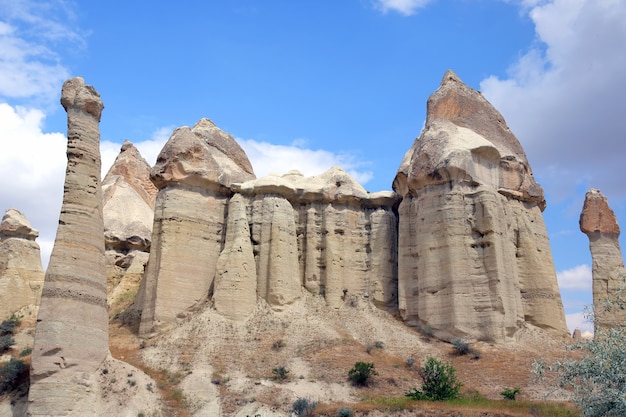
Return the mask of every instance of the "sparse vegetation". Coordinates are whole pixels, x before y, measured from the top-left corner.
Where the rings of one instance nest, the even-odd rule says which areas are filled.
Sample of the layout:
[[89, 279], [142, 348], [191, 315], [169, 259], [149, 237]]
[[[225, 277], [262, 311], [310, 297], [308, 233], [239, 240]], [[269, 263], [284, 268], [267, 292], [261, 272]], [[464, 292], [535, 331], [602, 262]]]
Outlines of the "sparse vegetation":
[[20, 375], [26, 368], [26, 366], [23, 361], [12, 358], [7, 362], [0, 368], [0, 395], [14, 388], [15, 383], [18, 379]]
[[406, 364], [408, 368], [412, 368], [415, 363], [415, 359], [411, 357], [410, 357], [405, 360], [405, 364]]
[[299, 398], [293, 403], [291, 411], [293, 413], [298, 417], [312, 417], [315, 409], [318, 403], [307, 398]]
[[454, 349], [458, 355], [466, 355], [470, 354], [474, 359], [480, 359], [480, 352], [476, 349], [470, 346], [470, 344], [459, 338], [450, 341]]
[[337, 417], [352, 417], [353, 415], [353, 413], [351, 409], [349, 408], [342, 407], [340, 408], [339, 408], [337, 413]]
[[281, 339], [277, 339], [279, 340], [274, 341], [272, 345], [272, 349], [277, 351], [281, 349], [286, 346], [286, 343]]
[[512, 389], [510, 388], [506, 388], [499, 394], [505, 399], [514, 401], [516, 399], [516, 395], [520, 393], [521, 391], [519, 387], [517, 387]]
[[353, 385], [358, 386], [366, 386], [368, 383], [371, 377], [378, 374], [373, 363], [367, 363], [358, 361], [360, 362], [356, 362], [353, 368], [349, 370], [348, 375]]
[[0, 354], [5, 352], [6, 351], [12, 346], [15, 344], [15, 340], [13, 339], [12, 335], [3, 335], [5, 336], [0, 336]]
[[32, 353], [32, 349], [30, 348], [25, 348], [20, 352], [20, 356], [22, 357], [30, 355]]
[[0, 324], [0, 336], [2, 336], [14, 333], [14, 329], [20, 324], [20, 320], [18, 316], [13, 315], [8, 318], [9, 319], [3, 320]]
[[419, 369], [419, 374], [423, 381], [421, 389], [413, 388], [405, 392], [405, 396], [415, 400], [442, 401], [458, 398], [462, 384], [456, 379], [456, 370], [452, 365], [446, 364], [433, 357], [428, 357], [423, 367]]
[[278, 381], [283, 381], [287, 379], [288, 378], [289, 370], [288, 370], [283, 366], [279, 366], [274, 368], [273, 368], [272, 372], [273, 376], [273, 380], [274, 379]]

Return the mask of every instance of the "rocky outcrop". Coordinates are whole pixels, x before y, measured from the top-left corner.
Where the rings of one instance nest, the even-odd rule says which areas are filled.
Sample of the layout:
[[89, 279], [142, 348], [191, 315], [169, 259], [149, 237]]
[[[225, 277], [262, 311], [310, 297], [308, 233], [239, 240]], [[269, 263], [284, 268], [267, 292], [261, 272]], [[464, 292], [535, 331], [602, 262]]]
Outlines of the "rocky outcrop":
[[592, 259], [592, 279], [594, 314], [595, 326], [623, 325], [624, 315], [607, 311], [604, 307], [604, 302], [614, 298], [618, 290], [623, 288], [626, 277], [626, 272], [619, 243], [620, 229], [613, 211], [608, 204], [608, 200], [599, 190], [591, 189], [586, 194], [582, 211], [580, 217], [580, 230], [588, 236]]
[[565, 335], [567, 330], [542, 211], [546, 207], [542, 188], [536, 183], [522, 147], [499, 114], [481, 95], [465, 86], [453, 72], [447, 72], [440, 88], [429, 98], [426, 128], [405, 156], [393, 184], [395, 192], [367, 193], [354, 179], [337, 167], [321, 175], [306, 178], [297, 171], [256, 179], [245, 155], [234, 139], [204, 118], [195, 127], [177, 129], [162, 151], [150, 177], [158, 188], [151, 254], [143, 290], [140, 334], [147, 337], [187, 316], [198, 302], [212, 301], [219, 313], [241, 321], [253, 313], [257, 302], [267, 303], [273, 310], [284, 310], [299, 299], [304, 289], [321, 296], [333, 308], [367, 302], [400, 315], [410, 325], [431, 327], [439, 337], [507, 341], [527, 323]]
[[125, 141], [118, 156], [102, 182], [103, 198], [103, 210], [108, 303], [111, 305], [131, 292], [135, 294], [148, 260], [151, 242], [155, 200], [157, 191], [150, 179], [150, 167], [134, 145], [130, 141]]
[[477, 92], [467, 87], [451, 70], [444, 75], [441, 86], [428, 100], [426, 125], [422, 133], [405, 156], [392, 186], [403, 198], [399, 208], [398, 288], [400, 314], [408, 324], [428, 326], [439, 336], [447, 339], [458, 337], [495, 341], [510, 339], [525, 322], [562, 333], [566, 332], [564, 315], [546, 230], [541, 213], [545, 203], [542, 189], [535, 181], [523, 150], [499, 113]]
[[99, 95], [92, 86], [86, 86], [82, 78], [74, 78], [64, 82], [61, 102], [68, 115], [68, 141], [67, 154], [68, 162], [65, 180], [63, 200], [55, 242], [46, 274], [36, 328], [32, 359], [28, 416], [71, 415], [94, 415], [93, 405], [95, 401], [96, 371], [104, 362], [108, 353], [108, 314], [107, 310], [102, 209], [102, 198], [100, 180], [99, 122], [103, 105]]
[[0, 224], [0, 318], [6, 318], [26, 305], [38, 305], [43, 285], [44, 276], [39, 245], [35, 241], [39, 234], [31, 225], [21, 212], [15, 209], [8, 209], [5, 213]]
[[140, 333], [145, 335], [172, 324], [187, 308], [206, 299], [213, 292], [218, 257], [223, 248], [230, 185], [235, 182], [242, 182], [254, 178], [253, 170], [244, 152], [232, 137], [218, 129], [209, 119], [202, 119], [193, 128], [185, 127], [176, 129], [162, 150], [151, 173], [151, 179], [159, 190], [155, 204], [152, 246], [145, 281], [139, 297], [143, 300]]

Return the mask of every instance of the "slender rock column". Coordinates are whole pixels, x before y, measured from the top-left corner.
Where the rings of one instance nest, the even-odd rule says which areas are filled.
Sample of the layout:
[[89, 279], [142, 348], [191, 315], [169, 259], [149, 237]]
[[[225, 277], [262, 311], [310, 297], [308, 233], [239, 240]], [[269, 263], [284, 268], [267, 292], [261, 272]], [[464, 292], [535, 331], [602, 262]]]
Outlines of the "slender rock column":
[[584, 204], [580, 218], [580, 230], [588, 236], [592, 260], [592, 279], [595, 326], [602, 326], [623, 325], [625, 316], [623, 312], [617, 311], [610, 312], [605, 309], [604, 302], [615, 297], [618, 290], [624, 287], [625, 269], [619, 242], [620, 229], [613, 211], [608, 204], [607, 198], [598, 190], [590, 189], [586, 194]]
[[46, 274], [37, 323], [32, 358], [28, 416], [84, 416], [95, 415], [95, 372], [108, 355], [108, 321], [104, 256], [104, 233], [102, 209], [101, 172], [99, 122], [103, 105], [99, 95], [93, 87], [85, 85], [82, 78], [78, 77], [65, 82], [62, 89], [61, 103], [68, 114], [68, 130], [67, 165], [63, 201], [55, 243]]

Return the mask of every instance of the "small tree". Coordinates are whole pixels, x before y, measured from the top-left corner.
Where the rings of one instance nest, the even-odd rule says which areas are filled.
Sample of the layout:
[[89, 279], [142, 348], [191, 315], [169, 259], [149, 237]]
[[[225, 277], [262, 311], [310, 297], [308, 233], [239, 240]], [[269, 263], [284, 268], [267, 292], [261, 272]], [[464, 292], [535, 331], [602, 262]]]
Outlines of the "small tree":
[[[585, 353], [580, 359], [565, 359], [548, 366], [541, 362], [534, 362], [534, 374], [541, 377], [546, 370], [556, 371], [558, 375], [558, 384], [562, 387], [571, 387], [573, 391], [572, 400], [582, 408], [584, 417], [626, 416], [626, 322], [620, 326], [608, 327], [600, 327], [596, 321], [595, 337], [591, 340], [586, 340], [567, 347], [573, 350], [579, 350]], [[623, 287], [615, 292], [609, 300], [605, 301], [604, 313], [626, 309], [626, 301]], [[593, 312], [588, 312], [588, 318], [593, 319]]]
[[26, 366], [23, 361], [12, 358], [1, 367], [0, 368], [0, 395], [14, 388], [14, 384], [18, 379], [20, 375], [26, 368]]
[[456, 371], [454, 367], [448, 364], [445, 364], [433, 357], [428, 357], [423, 367], [419, 369], [419, 374], [423, 382], [421, 390], [414, 388], [404, 393], [406, 396], [415, 400], [442, 401], [457, 398], [459, 394], [462, 385], [456, 378]]
[[500, 394], [505, 399], [514, 401], [516, 399], [516, 395], [520, 393], [521, 391], [519, 387], [517, 387], [513, 389], [509, 388], [504, 389]]
[[348, 375], [353, 384], [357, 386], [364, 386], [368, 384], [370, 378], [374, 375], [379, 375], [376, 371], [373, 363], [356, 362], [353, 368], [349, 370]]

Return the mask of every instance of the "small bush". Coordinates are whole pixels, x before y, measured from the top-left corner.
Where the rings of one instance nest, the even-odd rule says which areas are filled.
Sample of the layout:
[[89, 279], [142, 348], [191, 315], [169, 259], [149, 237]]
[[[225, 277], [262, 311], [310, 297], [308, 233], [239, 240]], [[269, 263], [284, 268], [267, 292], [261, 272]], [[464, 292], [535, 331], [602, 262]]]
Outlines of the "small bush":
[[462, 385], [456, 378], [456, 371], [452, 365], [445, 364], [433, 357], [428, 357], [423, 367], [419, 369], [419, 374], [423, 381], [421, 390], [413, 388], [405, 392], [405, 396], [415, 400], [442, 401], [458, 398], [460, 389]]
[[274, 380], [283, 381], [287, 379], [289, 371], [283, 366], [278, 366], [272, 370]]
[[313, 401], [307, 398], [299, 398], [293, 403], [291, 411], [298, 417], [312, 417], [314, 410], [317, 405], [317, 401]]
[[30, 355], [32, 353], [32, 349], [30, 348], [24, 348], [20, 353], [20, 357], [22, 357]]
[[272, 347], [273, 350], [279, 350], [286, 346], [286, 343], [281, 339], [274, 341]]
[[430, 338], [434, 336], [434, 332], [432, 328], [430, 326], [426, 325], [421, 325], [419, 329], [420, 333], [424, 336], [428, 338]]
[[378, 349], [384, 349], [384, 342], [380, 341], [376, 341], [374, 344], [374, 347]]
[[499, 394], [505, 398], [503, 399], [512, 400], [514, 401], [516, 399], [516, 395], [520, 393], [521, 391], [519, 387], [517, 387], [513, 389], [507, 388]]
[[352, 409], [348, 408], [340, 407], [337, 414], [337, 417], [352, 417], [353, 415]]
[[405, 365], [406, 363], [407, 367], [412, 368], [415, 363], [415, 359], [411, 357], [410, 357], [405, 360]]
[[376, 371], [373, 363], [356, 362], [353, 368], [349, 370], [348, 375], [353, 384], [357, 386], [363, 386], [367, 385], [370, 379], [374, 375], [379, 375]]
[[16, 343], [15, 342], [12, 336], [13, 335], [3, 335], [5, 336], [0, 336], [0, 353], [4, 353], [6, 351], [12, 346]]
[[470, 353], [470, 347], [469, 343], [466, 342], [461, 339], [458, 338], [451, 341], [453, 347], [457, 353], [457, 354], [461, 355], [465, 355], [469, 353]]
[[10, 361], [5, 363], [0, 369], [0, 395], [14, 388], [14, 384], [17, 380], [22, 372], [27, 368], [23, 361], [12, 358], [11, 357]]

